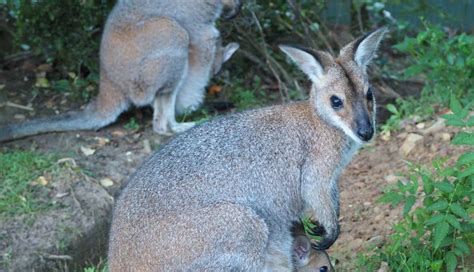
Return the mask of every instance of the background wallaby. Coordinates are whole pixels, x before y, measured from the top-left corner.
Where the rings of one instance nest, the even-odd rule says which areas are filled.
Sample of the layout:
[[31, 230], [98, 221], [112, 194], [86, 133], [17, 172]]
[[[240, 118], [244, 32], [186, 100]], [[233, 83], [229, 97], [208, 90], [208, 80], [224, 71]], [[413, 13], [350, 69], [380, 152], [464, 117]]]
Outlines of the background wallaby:
[[328, 255], [325, 251], [312, 248], [311, 240], [310, 239], [305, 232], [301, 224], [295, 224], [292, 230], [292, 234], [294, 239], [292, 246], [292, 257], [294, 268], [297, 272], [327, 272], [334, 271], [332, 264]]
[[[132, 105], [139, 106], [152, 105], [154, 109], [153, 130], [160, 134], [178, 133], [192, 127], [195, 123], [177, 123], [174, 114], [197, 108], [203, 101], [205, 88], [211, 75], [212, 69], [219, 68], [236, 50], [236, 44], [231, 44], [225, 54], [219, 49], [221, 45], [218, 31], [214, 25], [223, 10], [227, 10], [227, 16], [232, 16], [239, 12], [241, 4], [240, 0], [162, 0], [158, 1], [136, 0], [119, 0], [109, 16], [103, 33], [100, 51], [100, 90], [97, 98], [82, 111], [69, 113], [0, 127], [0, 141], [4, 141], [47, 132], [92, 129], [98, 129], [115, 121], [118, 116]], [[214, 62], [217, 54], [220, 63]]]
[[316, 220], [325, 231], [317, 249], [327, 249], [337, 239], [339, 231], [338, 216], [339, 211], [338, 176], [361, 144], [371, 139], [374, 133], [375, 103], [366, 72], [366, 67], [373, 57], [386, 29], [380, 29], [350, 43], [341, 50], [339, 57], [334, 58], [328, 53], [285, 46], [280, 47], [309, 77], [312, 82], [310, 98], [306, 101], [254, 110], [214, 119], [176, 137], [154, 154], [132, 177], [116, 204], [111, 230], [109, 254], [110, 271], [136, 271], [217, 270], [259, 271], [263, 270], [292, 271], [292, 224], [305, 214]]

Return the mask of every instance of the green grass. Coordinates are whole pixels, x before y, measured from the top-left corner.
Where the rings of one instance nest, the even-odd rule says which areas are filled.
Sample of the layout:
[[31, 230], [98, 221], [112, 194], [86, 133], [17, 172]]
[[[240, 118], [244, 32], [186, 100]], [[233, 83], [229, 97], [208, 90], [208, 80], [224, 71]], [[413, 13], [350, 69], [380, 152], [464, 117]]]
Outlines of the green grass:
[[49, 199], [46, 197], [47, 191], [42, 185], [32, 185], [31, 183], [48, 171], [52, 170], [55, 166], [55, 161], [53, 155], [45, 155], [27, 151], [15, 151], [15, 152], [0, 153], [0, 183], [2, 184], [0, 188], [0, 218], [9, 217], [24, 214], [32, 214], [45, 209], [50, 205], [43, 199]]

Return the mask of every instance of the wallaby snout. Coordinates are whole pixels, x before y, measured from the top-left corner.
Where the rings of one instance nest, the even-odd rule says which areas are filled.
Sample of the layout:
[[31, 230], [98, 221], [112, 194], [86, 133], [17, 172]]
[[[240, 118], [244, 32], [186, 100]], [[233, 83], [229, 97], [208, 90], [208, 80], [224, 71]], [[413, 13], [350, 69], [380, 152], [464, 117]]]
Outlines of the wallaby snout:
[[223, 12], [223, 19], [226, 20], [230, 20], [234, 18], [239, 14], [243, 4], [243, 1], [241, 0], [223, 0], [224, 9]]

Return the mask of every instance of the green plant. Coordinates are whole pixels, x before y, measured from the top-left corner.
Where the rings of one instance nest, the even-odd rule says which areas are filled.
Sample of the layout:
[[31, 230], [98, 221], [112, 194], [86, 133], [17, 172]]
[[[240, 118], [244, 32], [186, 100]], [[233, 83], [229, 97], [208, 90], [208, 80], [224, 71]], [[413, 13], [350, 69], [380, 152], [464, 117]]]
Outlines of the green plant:
[[35, 197], [39, 194], [46, 194], [46, 191], [41, 184], [37, 185], [31, 184], [46, 172], [51, 171], [54, 167], [54, 156], [50, 155], [46, 155], [25, 151], [17, 151], [15, 152], [9, 152], [0, 154], [0, 179], [1, 183], [0, 192], [0, 218], [22, 214], [31, 214], [46, 209], [50, 204], [37, 199], [42, 199]]
[[[371, 256], [361, 258], [365, 265], [373, 265], [378, 262], [385, 261], [393, 271], [454, 271], [459, 264], [463, 267], [464, 258], [472, 253], [474, 233], [474, 154], [472, 150], [464, 153], [458, 158], [456, 164], [452, 166], [445, 165], [445, 160], [438, 159], [433, 162], [434, 173], [413, 165], [404, 181], [399, 181], [395, 188], [390, 189], [379, 199], [383, 203], [389, 203], [394, 206], [403, 204], [403, 220], [394, 226], [394, 232], [391, 236], [388, 244]], [[474, 125], [474, 116], [469, 114], [474, 102], [462, 107], [460, 102], [452, 94], [450, 106], [453, 113], [443, 116], [449, 125], [464, 128], [452, 139], [452, 144], [474, 147], [474, 133], [472, 129]]]
[[419, 75], [426, 77], [426, 83], [422, 91], [421, 97], [416, 101], [417, 107], [421, 112], [434, 108], [427, 106], [434, 103], [444, 106], [448, 106], [450, 100], [450, 96], [454, 95], [459, 98], [464, 102], [472, 101], [474, 98], [474, 49], [474, 36], [464, 33], [454, 36], [450, 36], [439, 27], [427, 26], [425, 30], [421, 32], [415, 37], [407, 37], [400, 43], [393, 47], [403, 53], [406, 53], [412, 59], [413, 63], [403, 71], [404, 78], [408, 78]]
[[131, 118], [130, 118], [128, 122], [124, 125], [124, 128], [130, 131], [135, 131], [139, 129], [140, 127], [140, 126], [134, 117], [133, 117]]

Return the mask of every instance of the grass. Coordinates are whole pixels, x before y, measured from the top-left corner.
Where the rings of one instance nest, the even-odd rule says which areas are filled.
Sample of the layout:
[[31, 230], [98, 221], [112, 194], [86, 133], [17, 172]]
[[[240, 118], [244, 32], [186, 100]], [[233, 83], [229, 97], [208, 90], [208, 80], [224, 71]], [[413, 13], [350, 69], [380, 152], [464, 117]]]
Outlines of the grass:
[[0, 180], [2, 184], [0, 188], [0, 218], [9, 217], [24, 214], [33, 214], [39, 211], [47, 209], [50, 204], [43, 199], [47, 199], [47, 191], [44, 185], [33, 185], [32, 182], [36, 180], [47, 172], [53, 170], [56, 166], [54, 156], [41, 154], [28, 151], [16, 151], [12, 152], [0, 153]]

